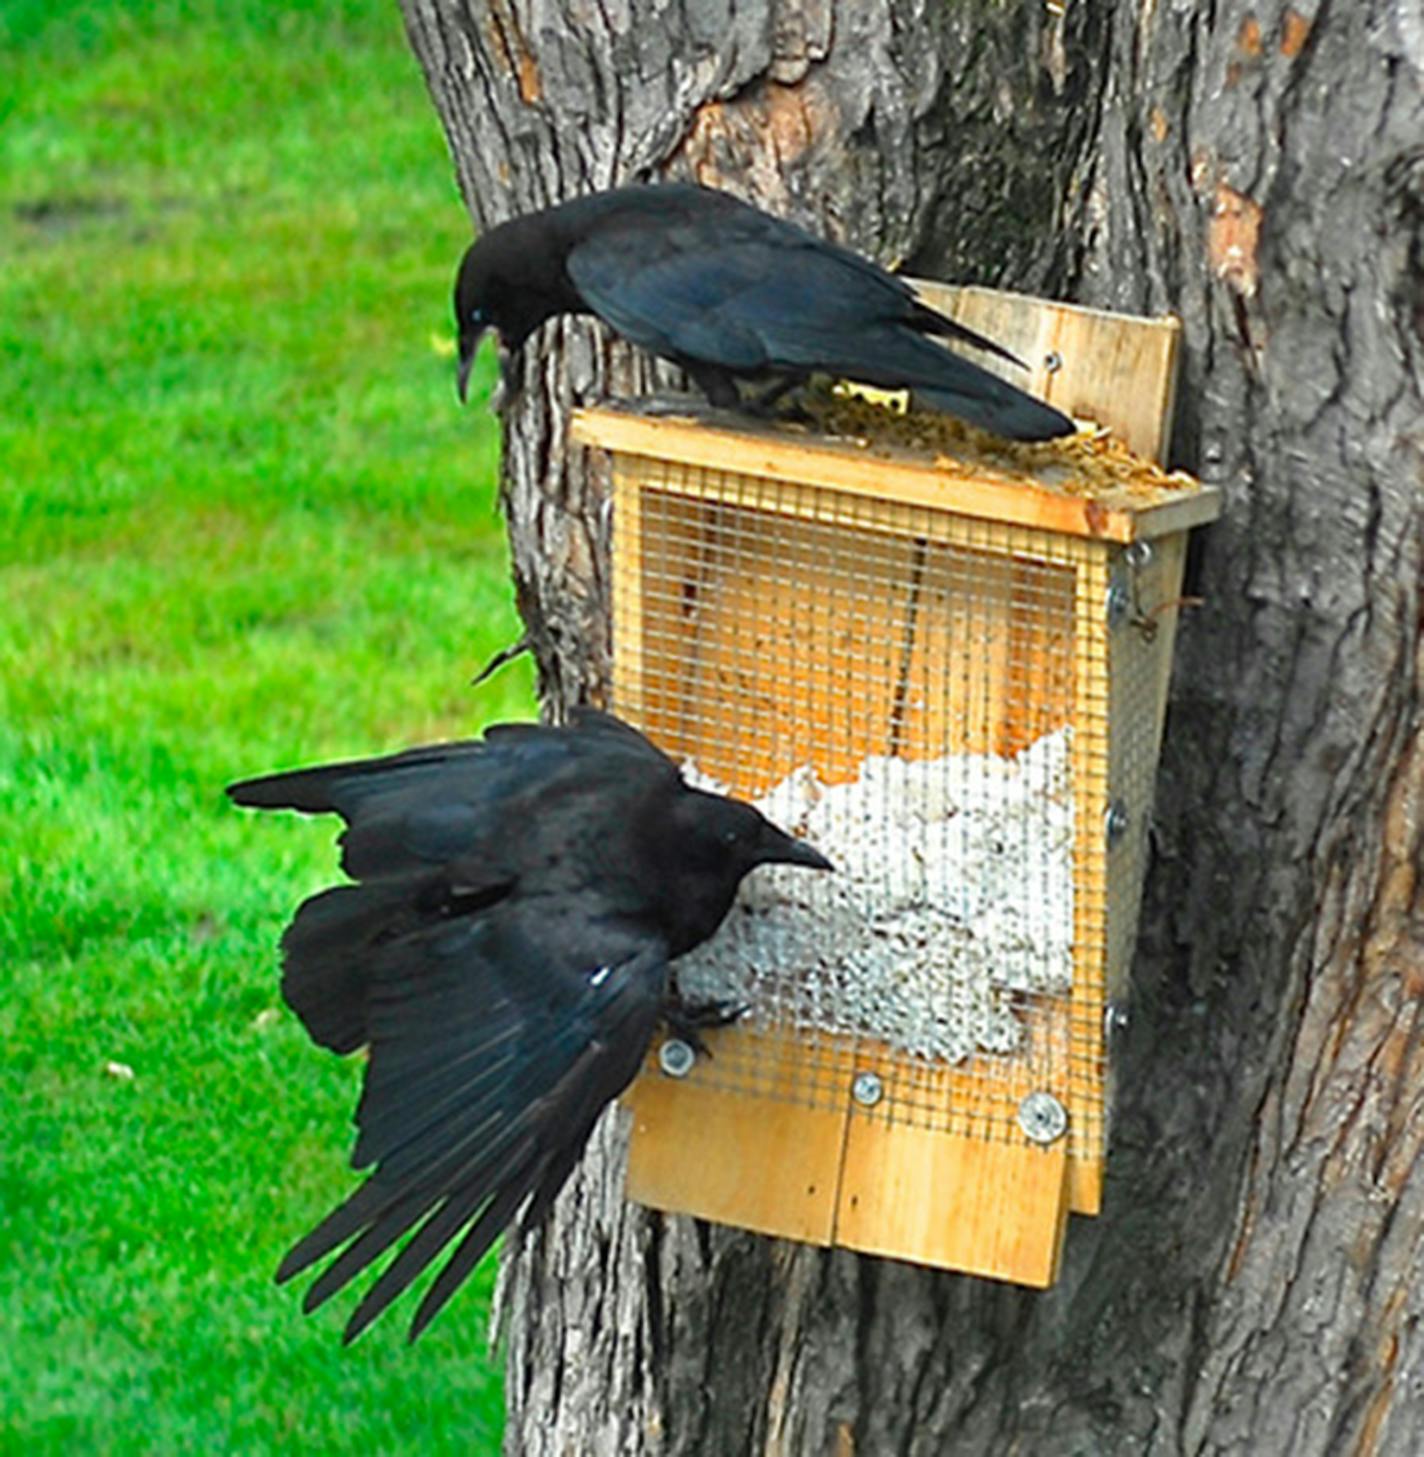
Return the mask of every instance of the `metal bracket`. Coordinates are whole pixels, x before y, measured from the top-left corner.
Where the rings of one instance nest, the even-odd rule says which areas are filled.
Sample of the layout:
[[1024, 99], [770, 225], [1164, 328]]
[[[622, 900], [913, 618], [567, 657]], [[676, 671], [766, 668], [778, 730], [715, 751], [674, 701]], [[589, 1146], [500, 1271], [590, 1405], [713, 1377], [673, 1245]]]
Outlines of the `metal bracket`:
[[1155, 639], [1158, 629], [1158, 619], [1143, 607], [1141, 596], [1141, 574], [1150, 564], [1154, 555], [1152, 545], [1146, 541], [1136, 541], [1127, 545], [1122, 554], [1122, 561], [1126, 569], [1125, 573], [1114, 573], [1108, 589], [1105, 606], [1106, 618], [1110, 628], [1116, 628], [1126, 622], [1140, 632], [1144, 640], [1149, 643]]

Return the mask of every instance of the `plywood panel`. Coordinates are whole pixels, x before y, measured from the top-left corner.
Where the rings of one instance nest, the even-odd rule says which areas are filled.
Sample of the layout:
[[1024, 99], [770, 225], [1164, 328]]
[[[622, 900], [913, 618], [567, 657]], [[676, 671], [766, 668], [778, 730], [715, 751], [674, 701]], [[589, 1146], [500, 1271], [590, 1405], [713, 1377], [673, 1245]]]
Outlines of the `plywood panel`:
[[[807, 1050], [786, 1034], [756, 1034], [736, 1027], [714, 1036], [714, 1054], [735, 1040], [769, 1080], [766, 1092], [752, 1096], [706, 1085], [706, 1063], [686, 1079], [672, 1079], [650, 1068], [627, 1095], [634, 1122], [628, 1177], [629, 1197], [654, 1207], [813, 1243], [830, 1244], [1041, 1286], [1056, 1275], [1068, 1191], [1066, 1142], [1043, 1149], [1026, 1141], [1011, 1119], [1020, 1097], [1042, 1085], [1024, 1058], [1008, 1059], [987, 1084], [975, 1077], [973, 1067], [936, 1071], [941, 1097], [960, 1102], [968, 1118], [997, 1104], [1001, 1132], [992, 1138], [949, 1133], [904, 1122], [895, 1102], [911, 1095], [888, 1067], [887, 1099], [878, 1111], [862, 1110], [849, 1096], [855, 1072], [880, 1065], [873, 1046], [845, 1047], [838, 1078], [845, 1102], [838, 1108], [810, 1109], [790, 1101], [804, 1070]], [[1037, 1038], [1050, 1034], [1042, 1019], [1034, 1023]]]
[[634, 1118], [626, 1188], [630, 1197], [647, 1206], [822, 1245], [831, 1244], [848, 1109], [811, 1108], [788, 1101], [801, 1082], [803, 1053], [793, 1036], [785, 1033], [759, 1035], [737, 1027], [708, 1037], [714, 1051], [730, 1037], [741, 1041], [765, 1080], [765, 1092], [756, 1096], [704, 1085], [705, 1062], [684, 1079], [674, 1079], [648, 1068], [625, 1097]]
[[912, 758], [946, 753], [992, 753], [1008, 758], [1072, 720], [1073, 569], [1005, 553], [929, 546], [917, 579], [918, 611], [905, 694], [903, 753]]
[[717, 556], [705, 572], [695, 628], [697, 643], [686, 688], [702, 713], [685, 727], [684, 745], [699, 765], [741, 793], [754, 797], [793, 770], [809, 762], [827, 783], [853, 778], [865, 756], [889, 752], [896, 681], [905, 649], [913, 543], [893, 539], [876, 544], [877, 571], [858, 572], [867, 550], [847, 532], [779, 530], [765, 520], [757, 534], [738, 529], [736, 543]]
[[1062, 1141], [1048, 1147], [992, 1142], [892, 1125], [858, 1109], [851, 1114], [834, 1233], [835, 1243], [868, 1253], [916, 1261], [1042, 1288], [1057, 1278], [1067, 1207], [1067, 1159]]
[[917, 619], [903, 692], [901, 751], [913, 759], [949, 753], [1003, 753], [999, 731], [1008, 712], [1011, 668], [1013, 562], [1002, 555], [925, 544], [916, 562], [915, 594]]
[[1026, 371], [988, 354], [974, 353], [975, 362], [1077, 418], [1087, 417], [1107, 426], [1135, 452], [1158, 463], [1164, 460], [1173, 418], [1181, 326], [1176, 316], [1145, 319], [989, 289], [955, 286], [910, 279], [925, 302], [1007, 347], [1029, 366]]

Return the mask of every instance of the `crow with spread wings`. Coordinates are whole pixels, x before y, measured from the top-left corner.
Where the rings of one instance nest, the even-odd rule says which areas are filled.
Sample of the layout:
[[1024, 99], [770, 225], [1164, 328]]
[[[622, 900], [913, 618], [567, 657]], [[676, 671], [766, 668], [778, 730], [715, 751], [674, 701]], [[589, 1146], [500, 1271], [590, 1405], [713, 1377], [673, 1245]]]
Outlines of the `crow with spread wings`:
[[407, 1241], [368, 1288], [345, 1328], [351, 1341], [450, 1244], [459, 1241], [417, 1308], [410, 1338], [420, 1333], [522, 1207], [521, 1230], [537, 1226], [575, 1165], [599, 1115], [633, 1078], [661, 1017], [691, 1035], [727, 1009], [684, 1006], [670, 979], [670, 963], [716, 931], [746, 873], [768, 862], [829, 869], [824, 856], [778, 829], [749, 805], [686, 786], [675, 764], [632, 727], [607, 714], [584, 710], [567, 727], [501, 724], [483, 738], [248, 780], [227, 791], [240, 805], [342, 816], [342, 865], [354, 882], [323, 891], [304, 902], [283, 938], [283, 994], [316, 1042], [339, 1053], [369, 1048], [352, 1166], [372, 1170], [362, 1185], [291, 1250], [278, 1268], [279, 1281], [332, 1257], [306, 1293], [305, 1310], [321, 1304], [403, 1238]]

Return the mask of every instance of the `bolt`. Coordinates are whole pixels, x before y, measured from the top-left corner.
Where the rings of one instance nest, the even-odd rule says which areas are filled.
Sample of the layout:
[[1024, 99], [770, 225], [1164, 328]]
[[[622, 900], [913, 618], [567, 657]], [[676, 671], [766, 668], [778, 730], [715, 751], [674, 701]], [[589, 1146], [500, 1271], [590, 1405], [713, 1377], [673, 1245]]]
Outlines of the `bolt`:
[[1045, 1145], [1052, 1143], [1063, 1136], [1068, 1126], [1067, 1112], [1060, 1100], [1047, 1091], [1039, 1090], [1025, 1096], [1019, 1106], [1017, 1120], [1022, 1131], [1033, 1142]]
[[660, 1047], [658, 1057], [660, 1067], [667, 1076], [675, 1078], [684, 1078], [691, 1072], [696, 1060], [695, 1050], [685, 1041], [677, 1038], [668, 1038]]

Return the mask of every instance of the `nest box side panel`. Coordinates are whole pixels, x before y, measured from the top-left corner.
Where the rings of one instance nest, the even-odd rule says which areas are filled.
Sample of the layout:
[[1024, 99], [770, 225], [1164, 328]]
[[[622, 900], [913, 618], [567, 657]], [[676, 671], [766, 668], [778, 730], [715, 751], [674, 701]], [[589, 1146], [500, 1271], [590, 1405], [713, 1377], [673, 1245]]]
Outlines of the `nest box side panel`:
[[[1107, 871], [1108, 917], [1105, 958], [1106, 993], [1110, 1007], [1125, 1006], [1149, 852], [1153, 797], [1165, 723], [1187, 537], [1185, 532], [1153, 540], [1148, 562], [1134, 566], [1132, 550], [1118, 555], [1112, 566], [1112, 590], [1121, 604], [1110, 629], [1110, 779], [1113, 804], [1120, 810], [1119, 831], [1109, 844]], [[1112, 1106], [1110, 1078], [1105, 1105]]]
[[1120, 815], [1120, 827], [1109, 843], [1109, 880], [1108, 991], [1112, 997], [1125, 993], [1148, 854], [1154, 787], [1164, 728], [1185, 552], [1186, 533], [1153, 541], [1148, 562], [1134, 566], [1131, 551], [1119, 555], [1112, 568], [1112, 589], [1121, 603], [1110, 631], [1110, 777], [1113, 803]]

